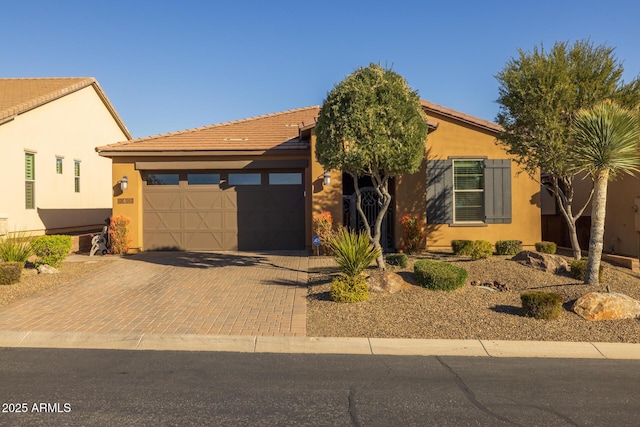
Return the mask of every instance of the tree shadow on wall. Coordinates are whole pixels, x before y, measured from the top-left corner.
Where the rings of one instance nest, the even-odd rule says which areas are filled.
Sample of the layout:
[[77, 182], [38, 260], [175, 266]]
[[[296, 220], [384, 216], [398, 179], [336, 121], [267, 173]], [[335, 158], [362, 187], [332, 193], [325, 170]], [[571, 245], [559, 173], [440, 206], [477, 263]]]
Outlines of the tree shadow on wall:
[[[452, 217], [452, 204], [453, 196], [452, 185], [446, 185], [447, 179], [452, 179], [452, 177], [447, 178], [446, 174], [451, 174], [451, 168], [431, 167], [429, 161], [427, 161], [425, 174], [426, 176], [426, 212], [427, 222], [425, 230], [427, 242], [434, 237], [437, 232], [447, 223], [447, 219]], [[435, 160], [430, 158], [429, 150], [426, 155], [428, 160]]]

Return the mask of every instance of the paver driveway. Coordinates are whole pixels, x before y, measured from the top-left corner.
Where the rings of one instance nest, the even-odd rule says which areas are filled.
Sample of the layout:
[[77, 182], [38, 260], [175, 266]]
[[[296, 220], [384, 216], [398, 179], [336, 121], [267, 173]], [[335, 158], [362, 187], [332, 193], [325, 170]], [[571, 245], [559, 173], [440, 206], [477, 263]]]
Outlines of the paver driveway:
[[96, 264], [96, 271], [59, 289], [22, 300], [0, 309], [0, 330], [72, 332], [175, 334], [304, 336], [306, 331], [306, 304], [308, 259], [305, 253], [272, 252], [264, 254], [250, 253], [155, 252], [149, 252], [119, 259], [107, 265]]

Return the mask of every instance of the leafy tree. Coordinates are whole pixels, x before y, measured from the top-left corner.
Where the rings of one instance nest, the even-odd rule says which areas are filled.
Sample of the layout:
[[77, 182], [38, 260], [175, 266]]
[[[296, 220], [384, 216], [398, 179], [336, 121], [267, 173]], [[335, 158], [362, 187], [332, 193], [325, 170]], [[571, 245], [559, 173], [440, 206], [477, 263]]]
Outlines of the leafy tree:
[[[427, 132], [427, 120], [421, 106], [418, 94], [409, 87], [401, 75], [375, 64], [361, 67], [335, 86], [328, 94], [323, 104], [315, 130], [317, 138], [316, 159], [326, 170], [337, 169], [353, 176], [357, 201], [357, 209], [362, 219], [368, 236], [375, 247], [380, 250], [381, 224], [391, 200], [388, 186], [390, 177], [417, 172], [424, 157]], [[361, 206], [361, 196], [357, 177], [371, 176], [381, 207], [372, 229]], [[376, 261], [379, 268], [384, 269], [384, 260], [381, 251]]]
[[572, 135], [575, 141], [573, 148], [575, 156], [579, 159], [578, 170], [586, 172], [594, 179], [594, 194], [592, 206], [591, 225], [591, 232], [589, 244], [589, 255], [585, 277], [585, 284], [598, 284], [604, 232], [608, 181], [612, 179], [620, 172], [631, 174], [640, 170], [640, 124], [635, 112], [624, 109], [613, 103], [603, 102], [590, 109], [580, 110], [575, 117]]
[[499, 110], [497, 121], [504, 129], [498, 139], [532, 178], [539, 179], [540, 170], [544, 173], [542, 183], [556, 198], [562, 214], [568, 225], [574, 258], [580, 259], [581, 253], [576, 231], [576, 221], [582, 214], [589, 200], [582, 206], [574, 206], [574, 182], [577, 173], [574, 167], [576, 159], [570, 134], [572, 120], [578, 110], [591, 107], [604, 100], [614, 100], [624, 107], [631, 108], [640, 102], [640, 82], [637, 78], [626, 85], [622, 79], [623, 65], [614, 57], [614, 49], [603, 45], [595, 46], [588, 40], [575, 42], [571, 47], [567, 42], [556, 42], [548, 52], [542, 45], [534, 48], [532, 52], [518, 51], [518, 56], [508, 61], [504, 68], [496, 77], [499, 83]]

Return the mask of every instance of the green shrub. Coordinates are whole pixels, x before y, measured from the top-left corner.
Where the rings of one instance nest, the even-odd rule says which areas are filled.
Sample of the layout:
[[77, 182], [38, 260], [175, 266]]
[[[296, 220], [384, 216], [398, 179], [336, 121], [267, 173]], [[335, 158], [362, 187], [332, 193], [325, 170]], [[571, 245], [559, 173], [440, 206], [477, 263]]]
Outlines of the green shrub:
[[460, 267], [448, 263], [425, 259], [414, 262], [414, 272], [416, 280], [420, 285], [429, 289], [451, 291], [465, 285], [467, 277], [467, 271]]
[[362, 274], [352, 277], [344, 276], [336, 277], [332, 282], [330, 292], [330, 298], [332, 301], [344, 303], [353, 303], [368, 300], [368, 285], [364, 276]]
[[557, 245], [553, 242], [543, 241], [541, 242], [537, 242], [535, 243], [535, 247], [536, 251], [543, 253], [551, 254], [555, 254], [556, 253]]
[[65, 235], [47, 235], [35, 238], [31, 243], [32, 250], [37, 257], [36, 266], [46, 264], [57, 268], [63, 260], [67, 257], [72, 245], [71, 236]]
[[522, 251], [522, 241], [518, 240], [500, 240], [495, 243], [495, 247], [497, 255], [514, 255]]
[[472, 260], [485, 259], [491, 257], [493, 253], [494, 246], [489, 241], [483, 240], [477, 240], [472, 243], [469, 255], [471, 255]]
[[472, 244], [473, 246], [473, 241], [469, 240], [452, 240], [451, 242], [451, 246], [454, 254], [459, 255], [470, 255]]
[[358, 233], [342, 229], [337, 232], [335, 236], [331, 241], [331, 249], [334, 255], [335, 260], [341, 272], [349, 277], [355, 277], [362, 273], [380, 254], [380, 250], [375, 248], [371, 243], [366, 233]]
[[531, 291], [527, 292], [524, 292], [520, 294], [524, 315], [528, 317], [547, 320], [558, 318], [562, 310], [563, 299], [559, 294], [550, 292]]
[[[585, 280], [586, 271], [588, 262], [588, 259], [581, 259], [579, 260], [573, 260], [570, 264], [570, 273], [572, 277], [578, 280], [583, 281]], [[603, 266], [601, 263], [599, 270], [599, 282], [603, 281], [602, 280], [603, 270]]]
[[397, 266], [402, 268], [406, 268], [407, 266], [407, 255], [405, 254], [388, 254], [385, 258], [386, 262], [388, 265]]
[[15, 232], [0, 240], [0, 260], [7, 262], [16, 262], [20, 263], [24, 266], [25, 263], [29, 258], [33, 254], [29, 239], [26, 232]]
[[0, 285], [6, 285], [13, 284], [19, 282], [24, 264], [24, 262], [15, 262], [0, 262]]

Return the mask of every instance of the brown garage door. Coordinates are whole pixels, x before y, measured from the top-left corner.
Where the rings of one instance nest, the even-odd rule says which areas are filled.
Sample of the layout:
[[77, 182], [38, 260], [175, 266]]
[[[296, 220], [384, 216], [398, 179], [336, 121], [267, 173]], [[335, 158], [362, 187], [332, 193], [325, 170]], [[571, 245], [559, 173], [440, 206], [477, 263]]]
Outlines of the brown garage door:
[[145, 184], [143, 190], [143, 228], [145, 249], [179, 248], [186, 250], [252, 250], [303, 249], [305, 245], [304, 197], [303, 170], [279, 171], [188, 171], [183, 172], [165, 171], [142, 173]]

